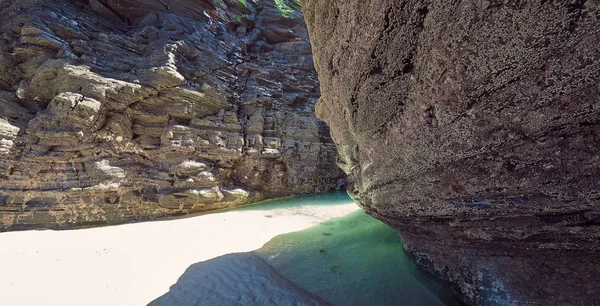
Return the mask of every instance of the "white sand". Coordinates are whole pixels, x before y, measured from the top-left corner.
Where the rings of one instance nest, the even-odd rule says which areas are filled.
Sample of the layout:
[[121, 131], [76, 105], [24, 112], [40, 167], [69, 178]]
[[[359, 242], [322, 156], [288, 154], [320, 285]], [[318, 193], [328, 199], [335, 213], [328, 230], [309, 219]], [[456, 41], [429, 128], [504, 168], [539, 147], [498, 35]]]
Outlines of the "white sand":
[[0, 305], [23, 306], [46, 305], [128, 305], [145, 305], [167, 292], [188, 267], [195, 263], [233, 252], [245, 252], [257, 249], [276, 235], [304, 229], [331, 218], [344, 215], [358, 209], [354, 202], [336, 205], [301, 206], [264, 210], [231, 211], [178, 220], [153, 222], [98, 228], [68, 231], [33, 231], [0, 233]]

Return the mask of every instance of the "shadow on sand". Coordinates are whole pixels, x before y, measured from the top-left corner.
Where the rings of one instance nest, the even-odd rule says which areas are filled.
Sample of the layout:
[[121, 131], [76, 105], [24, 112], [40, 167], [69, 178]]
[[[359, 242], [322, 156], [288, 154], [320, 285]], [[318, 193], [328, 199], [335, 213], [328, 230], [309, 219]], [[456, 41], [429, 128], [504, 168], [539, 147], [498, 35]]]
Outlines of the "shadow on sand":
[[249, 252], [223, 255], [213, 259], [191, 265], [171, 288], [169, 292], [148, 304], [152, 306], [227, 305], [330, 305], [329, 303], [299, 287], [281, 276], [269, 265], [256, 255]]

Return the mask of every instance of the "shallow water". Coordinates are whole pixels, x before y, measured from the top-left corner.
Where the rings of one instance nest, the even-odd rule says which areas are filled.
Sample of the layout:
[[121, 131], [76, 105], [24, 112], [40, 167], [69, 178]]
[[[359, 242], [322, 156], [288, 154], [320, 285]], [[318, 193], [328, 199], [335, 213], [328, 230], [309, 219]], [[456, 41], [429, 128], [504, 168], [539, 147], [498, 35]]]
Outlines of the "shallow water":
[[414, 264], [403, 251], [399, 235], [391, 228], [361, 211], [356, 211], [342, 217], [332, 219], [302, 231], [280, 235], [274, 238], [254, 253], [262, 258], [284, 277], [297, 285], [335, 305], [434, 305], [455, 304], [453, 300], [447, 296], [449, 289], [435, 279], [419, 271]]

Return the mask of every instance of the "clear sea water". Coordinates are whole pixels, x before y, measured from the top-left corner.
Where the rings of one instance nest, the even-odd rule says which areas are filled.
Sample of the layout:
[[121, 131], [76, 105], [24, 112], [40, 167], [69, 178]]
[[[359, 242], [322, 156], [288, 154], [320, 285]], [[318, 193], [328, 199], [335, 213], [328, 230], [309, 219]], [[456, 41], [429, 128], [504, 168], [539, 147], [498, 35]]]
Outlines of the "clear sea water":
[[[305, 230], [281, 235], [274, 238], [254, 253], [271, 265], [281, 275], [295, 284], [335, 305], [456, 305], [460, 304], [453, 296], [447, 284], [421, 271], [404, 252], [399, 234], [393, 229], [363, 212], [359, 210], [345, 216], [328, 220]], [[297, 197], [244, 208], [262, 210], [268, 214], [269, 209], [287, 207], [293, 208], [302, 205], [335, 205], [352, 201], [345, 193], [328, 194]]]

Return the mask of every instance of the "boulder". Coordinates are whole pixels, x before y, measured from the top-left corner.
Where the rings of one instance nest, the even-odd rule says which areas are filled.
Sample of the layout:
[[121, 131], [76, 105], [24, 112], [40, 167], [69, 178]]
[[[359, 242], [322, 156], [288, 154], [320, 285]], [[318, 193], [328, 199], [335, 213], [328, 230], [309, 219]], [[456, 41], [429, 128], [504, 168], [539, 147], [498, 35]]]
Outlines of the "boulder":
[[477, 305], [594, 305], [600, 298], [596, 283], [600, 272], [600, 229], [597, 216], [600, 211], [600, 161], [597, 148], [600, 138], [600, 9], [597, 1], [419, 1], [303, 0], [303, 7], [319, 78], [322, 96], [316, 108], [317, 116], [328, 123], [339, 154], [338, 162], [349, 176], [348, 191], [362, 208], [399, 231], [405, 247], [420, 266], [454, 283], [467, 303]]

